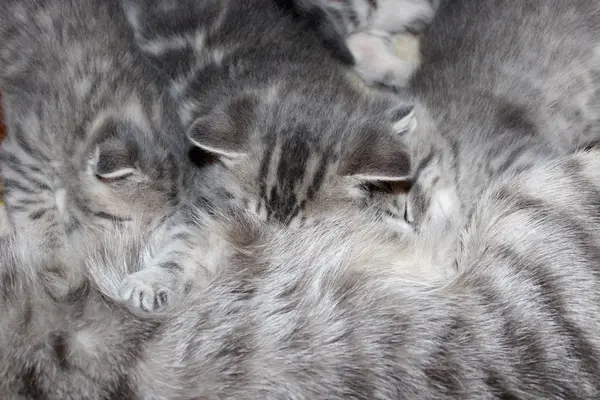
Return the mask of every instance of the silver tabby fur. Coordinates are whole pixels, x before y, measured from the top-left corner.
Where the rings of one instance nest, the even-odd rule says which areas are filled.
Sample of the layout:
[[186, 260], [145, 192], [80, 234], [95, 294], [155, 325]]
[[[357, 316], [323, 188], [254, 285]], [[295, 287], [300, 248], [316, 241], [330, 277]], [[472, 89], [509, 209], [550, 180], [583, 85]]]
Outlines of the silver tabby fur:
[[531, 168], [541, 161], [563, 156], [598, 142], [600, 138], [600, 3], [593, 0], [508, 1], [500, 0], [455, 0], [442, 7], [422, 36], [422, 66], [401, 96], [413, 96], [421, 128], [403, 137], [411, 150], [413, 185], [404, 203], [407, 220], [417, 229], [423, 219], [459, 216], [461, 228], [472, 212], [474, 204], [491, 181], [509, 178], [515, 173]]
[[[328, 214], [368, 208], [378, 215], [392, 206], [395, 198], [389, 191], [395, 184], [406, 185], [411, 165], [401, 136], [417, 128], [412, 105], [388, 93], [367, 93], [321, 45], [317, 35], [304, 24], [294, 21], [269, 0], [246, 1], [124, 0], [124, 9], [140, 48], [154, 66], [171, 80], [171, 93], [179, 106], [179, 116], [191, 143], [214, 159], [195, 183], [200, 193], [196, 203], [221, 211], [231, 206], [250, 210], [263, 220], [286, 225], [311, 224]], [[192, 232], [197, 225], [184, 208], [170, 223], [170, 232], [163, 248], [144, 270], [130, 276], [124, 281], [121, 292], [123, 298], [146, 310], [154, 310], [162, 307], [196, 281], [201, 283], [191, 252], [199, 257], [211, 247]]]
[[[367, 236], [369, 225], [352, 223], [350, 219], [323, 221], [309, 227], [275, 229], [251, 216], [230, 220], [222, 232], [236, 245], [237, 253], [204, 290], [192, 291], [177, 311], [143, 316], [131, 313], [117, 300], [118, 276], [141, 266], [152, 242], [143, 245], [145, 231], [106, 236], [106, 242], [81, 241], [87, 259], [31, 260], [18, 243], [0, 242], [3, 279], [0, 288], [0, 393], [4, 399], [223, 399], [227, 398], [336, 399], [487, 399], [491, 398], [548, 399], [594, 399], [600, 397], [600, 271], [597, 260], [600, 255], [600, 155], [597, 150], [551, 163], [545, 163], [486, 190], [464, 235], [460, 255], [445, 254], [456, 261], [459, 274], [441, 288], [405, 280], [404, 268], [395, 269], [383, 258], [377, 257], [381, 236]], [[410, 255], [412, 250], [397, 243], [397, 260]], [[434, 243], [425, 252], [438, 253]]]
[[[156, 66], [170, 73], [173, 93], [180, 106], [180, 116], [193, 143], [221, 159], [210, 168], [204, 185], [225, 196], [212, 203], [231, 203], [253, 210], [262, 218], [291, 223], [307, 223], [326, 212], [359, 204], [374, 209], [403, 234], [412, 234], [431, 220], [457, 220], [456, 230], [465, 226], [475, 203], [490, 182], [532, 167], [535, 163], [569, 154], [599, 140], [600, 5], [594, 0], [527, 2], [458, 0], [442, 5], [436, 18], [423, 33], [423, 65], [396, 102], [380, 94], [359, 92], [340, 72], [339, 66], [327, 58], [302, 20], [294, 25], [266, 3], [206, 2], [201, 5], [170, 0], [149, 5], [140, 0], [128, 0], [125, 9], [141, 47]], [[190, 238], [185, 224], [174, 224], [173, 236], [183, 240], [171, 241], [145, 271], [125, 281], [123, 297], [147, 309], [158, 308], [158, 293], [180, 293], [197, 273], [189, 261], [190, 252], [203, 246]], [[414, 103], [416, 107], [397, 122], [402, 143], [390, 141], [384, 146], [370, 134], [389, 140], [391, 110], [409, 111]], [[409, 194], [390, 198], [387, 190], [394, 181], [411, 181]], [[357, 181], [342, 173], [344, 162], [354, 159], [349, 165], [361, 165]], [[391, 160], [411, 162], [409, 173], [405, 163], [387, 163]], [[346, 151], [356, 146], [360, 152]]]
[[85, 230], [100, 231], [128, 221], [143, 212], [149, 225], [165, 217], [176, 204], [181, 180], [181, 156], [188, 144], [177, 119], [168, 117], [175, 113], [168, 109], [170, 97], [163, 93], [158, 75], [145, 64], [128, 32], [120, 4], [116, 1], [10, 1], [4, 2], [0, 19], [0, 84], [8, 134], [0, 148], [0, 168], [8, 214], [15, 230], [27, 236], [37, 236], [40, 252], [59, 250], [71, 237]]
[[[422, 218], [461, 214], [468, 216], [475, 201], [491, 181], [524, 170], [542, 160], [558, 157], [599, 142], [600, 136], [600, 4], [593, 0], [527, 0], [516, 2], [508, 0], [454, 0], [442, 2], [434, 19], [428, 24], [421, 37], [421, 66], [405, 90], [396, 90], [404, 100], [408, 96], [416, 106], [417, 119], [421, 128], [408, 133], [404, 138], [411, 151], [413, 185], [407, 201], [399, 201], [405, 208], [406, 219], [417, 229]], [[322, 29], [334, 33], [337, 22], [331, 13], [327, 29], [327, 18], [320, 19]], [[343, 7], [349, 2], [331, 2], [330, 6]], [[364, 29], [376, 28], [376, 22], [372, 21]], [[343, 43], [344, 36], [337, 37], [337, 43]], [[322, 1], [321, 8], [330, 2]]]
[[352, 65], [361, 78], [370, 84], [377, 83], [389, 86], [405, 87], [418, 65], [417, 61], [404, 59], [398, 55], [394, 35], [407, 32], [419, 33], [432, 21], [437, 10], [447, 0], [274, 0], [281, 6], [302, 20], [306, 20], [320, 36], [324, 44], [339, 60]]

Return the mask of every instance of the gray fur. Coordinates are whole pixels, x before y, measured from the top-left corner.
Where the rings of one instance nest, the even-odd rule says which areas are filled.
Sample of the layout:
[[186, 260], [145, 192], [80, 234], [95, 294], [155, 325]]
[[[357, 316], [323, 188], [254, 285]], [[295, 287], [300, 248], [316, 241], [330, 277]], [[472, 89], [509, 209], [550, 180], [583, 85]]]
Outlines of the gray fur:
[[[367, 236], [371, 226], [348, 217], [296, 228], [273, 228], [248, 215], [225, 221], [223, 236], [234, 243], [237, 253], [206, 288], [192, 292], [175, 311], [145, 317], [130, 313], [114, 298], [117, 289], [104, 266], [113, 266], [112, 275], [125, 275], [131, 266], [140, 267], [154, 241], [143, 244], [146, 231], [107, 236], [105, 242], [92, 242], [97, 249], [81, 248], [90, 257], [79, 264], [76, 258], [61, 262], [59, 270], [72, 272], [51, 278], [36, 264], [56, 265], [44, 260], [32, 261], [14, 243], [0, 242], [2, 259], [0, 349], [0, 394], [6, 399], [86, 399], [109, 398], [166, 399], [279, 398], [294, 399], [452, 399], [518, 398], [523, 399], [594, 399], [600, 397], [600, 302], [599, 237], [600, 159], [598, 150], [551, 163], [546, 163], [485, 191], [463, 237], [460, 255], [444, 254], [455, 260], [460, 274], [440, 288], [405, 280], [405, 267], [395, 269], [386, 258], [377, 258], [382, 236]], [[397, 260], [408, 256], [414, 247], [397, 244]], [[438, 253], [435, 244], [422, 252]], [[93, 275], [76, 279], [84, 269]]]
[[454, 0], [442, 3], [438, 13], [422, 34], [421, 43], [422, 52], [421, 66], [406, 90], [397, 91], [403, 99], [412, 98], [420, 128], [410, 132], [403, 138], [411, 151], [413, 185], [406, 199], [396, 201], [403, 208], [389, 211], [394, 215], [404, 215], [416, 230], [424, 219], [462, 215], [462, 226], [472, 211], [473, 205], [490, 182], [529, 168], [541, 161], [559, 157], [598, 142], [600, 138], [600, 4], [593, 0], [507, 1], [487, 0]]
[[[393, 206], [395, 190], [405, 190], [411, 166], [402, 137], [416, 127], [411, 105], [390, 94], [380, 93], [367, 94], [361, 86], [349, 78], [349, 72], [323, 49], [316, 34], [303, 24], [295, 22], [269, 0], [246, 1], [242, 0], [196, 2], [165, 0], [159, 1], [125, 0], [124, 9], [140, 48], [155, 67], [171, 79], [171, 93], [179, 105], [179, 116], [192, 143], [214, 159], [194, 183], [199, 192], [192, 209], [199, 204], [218, 211], [231, 206], [248, 209], [263, 220], [286, 225], [309, 224], [328, 214], [367, 208], [379, 214]], [[188, 211], [184, 209], [169, 224], [171, 232], [162, 252], [142, 271], [126, 278], [121, 293], [123, 298], [147, 310], [158, 308], [171, 296], [181, 294], [197, 274], [188, 256], [207, 246], [186, 239]]]
[[[490, 182], [532, 167], [535, 163], [569, 154], [600, 138], [598, 75], [600, 68], [599, 46], [600, 8], [595, 0], [579, 0], [576, 5], [562, 0], [539, 3], [533, 0], [520, 3], [491, 1], [487, 4], [465, 0], [447, 3], [423, 35], [423, 67], [400, 96], [401, 107], [382, 94], [359, 92], [343, 75], [340, 67], [329, 60], [309, 32], [302, 31], [303, 24], [293, 24], [266, 4], [254, 2], [247, 11], [243, 4], [225, 2], [188, 6], [183, 2], [167, 1], [171, 8], [152, 7], [130, 0], [125, 8], [141, 47], [156, 65], [171, 73], [174, 94], [181, 105], [180, 116], [193, 142], [221, 158], [211, 169], [202, 187], [216, 187], [212, 192], [225, 194], [235, 205], [255, 210], [259, 217], [301, 224], [329, 211], [359, 204], [373, 208], [404, 235], [429, 224], [426, 220], [458, 220], [457, 230], [467, 222], [475, 202]], [[411, 188], [407, 196], [389, 197], [388, 189], [401, 192], [409, 186], [383, 181], [350, 183], [338, 174], [342, 155], [360, 156], [349, 165], [361, 165], [365, 170], [385, 167], [377, 160], [411, 160]], [[124, 282], [124, 298], [139, 299], [136, 286], [148, 293], [147, 309], [172, 273], [160, 268], [175, 266], [186, 276], [190, 270], [183, 265], [193, 247], [184, 241], [171, 242], [150, 267], [158, 277]], [[389, 139], [389, 127], [384, 126], [395, 106], [401, 116], [414, 102], [416, 118], [400, 119], [401, 143], [388, 146], [390, 156], [378, 153], [382, 147], [370, 134]], [[166, 291], [182, 292], [182, 285], [166, 284]], [[321, 182], [313, 199], [308, 194], [313, 182]], [[326, 172], [322, 180], [311, 164]], [[360, 152], [343, 151], [354, 144]], [[395, 175], [400, 184], [409, 176]], [[225, 31], [229, 20], [237, 28]], [[185, 235], [178, 224], [174, 232]]]
[[150, 225], [165, 217], [177, 203], [182, 177], [181, 169], [188, 158], [181, 157], [188, 145], [178, 120], [171, 118], [170, 99], [163, 91], [158, 75], [146, 65], [135, 47], [118, 1], [107, 1], [14, 1], [3, 2], [0, 18], [0, 83], [8, 133], [0, 148], [2, 181], [8, 214], [14, 229], [28, 236], [37, 236], [41, 252], [59, 249], [69, 238], [83, 230], [102, 230], [130, 220], [134, 214], [144, 213]]
[[404, 59], [397, 55], [393, 35], [406, 32], [419, 33], [430, 23], [440, 5], [446, 2], [445, 0], [293, 0], [274, 0], [281, 6], [302, 20], [306, 20], [320, 36], [325, 45], [341, 60], [354, 66], [357, 73], [367, 82], [402, 87], [406, 86], [418, 66], [418, 62]]
[[600, 4], [593, 0], [565, 1], [486, 1], [454, 0], [441, 9], [422, 37], [422, 66], [412, 81], [408, 91], [401, 94], [413, 96], [421, 129], [405, 136], [413, 162], [413, 186], [408, 196], [406, 213], [416, 228], [424, 218], [436, 218], [448, 215], [461, 215], [461, 228], [473, 210], [473, 206], [491, 181], [509, 178], [516, 172], [527, 170], [540, 162], [562, 156], [595, 143], [600, 139]]

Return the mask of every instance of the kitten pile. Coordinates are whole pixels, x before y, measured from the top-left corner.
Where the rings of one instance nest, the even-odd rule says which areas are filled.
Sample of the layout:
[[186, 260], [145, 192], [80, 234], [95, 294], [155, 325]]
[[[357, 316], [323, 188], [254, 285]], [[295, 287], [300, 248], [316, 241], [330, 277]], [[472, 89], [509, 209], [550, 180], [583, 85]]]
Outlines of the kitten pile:
[[[600, 333], [600, 155], [594, 145], [600, 138], [600, 6], [596, 0], [342, 0], [64, 0], [7, 0], [0, 18], [0, 86], [9, 137], [0, 145], [0, 168], [11, 232], [0, 238], [0, 398], [14, 399], [292, 399], [505, 398], [592, 399], [600, 397]], [[414, 43], [418, 34], [419, 55], [405, 53]]]

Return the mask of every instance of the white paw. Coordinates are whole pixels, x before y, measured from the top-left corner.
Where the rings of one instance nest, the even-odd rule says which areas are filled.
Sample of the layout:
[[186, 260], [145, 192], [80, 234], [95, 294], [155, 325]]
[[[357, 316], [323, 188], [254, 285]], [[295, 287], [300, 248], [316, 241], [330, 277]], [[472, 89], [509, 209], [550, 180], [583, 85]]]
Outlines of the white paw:
[[414, 52], [406, 50], [412, 42], [400, 36], [394, 37], [384, 34], [373, 32], [360, 32], [349, 37], [347, 42], [348, 46], [356, 61], [355, 70], [368, 84], [376, 83], [396, 87], [403, 87], [407, 86], [412, 76], [419, 67], [418, 55], [408, 54]]
[[150, 312], [158, 310], [164, 307], [168, 304], [172, 294], [168, 287], [169, 278], [165, 276], [167, 272], [160, 268], [149, 268], [131, 274], [126, 277], [121, 284], [119, 291], [120, 297], [135, 307]]

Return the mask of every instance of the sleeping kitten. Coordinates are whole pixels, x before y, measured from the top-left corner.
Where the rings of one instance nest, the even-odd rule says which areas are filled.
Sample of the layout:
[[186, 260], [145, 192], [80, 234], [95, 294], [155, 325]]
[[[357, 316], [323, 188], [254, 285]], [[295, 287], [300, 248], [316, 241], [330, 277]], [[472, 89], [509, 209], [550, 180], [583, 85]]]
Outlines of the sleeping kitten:
[[416, 166], [413, 189], [408, 197], [406, 212], [409, 220], [416, 225], [426, 213], [448, 214], [461, 213], [466, 217], [472, 212], [472, 207], [491, 180], [509, 178], [516, 172], [528, 169], [542, 161], [570, 153], [600, 140], [600, 4], [593, 0], [566, 1], [562, 0], [540, 1], [455, 0], [439, 10], [438, 16], [422, 37], [423, 64], [409, 88], [417, 104], [416, 111], [426, 109], [445, 141], [427, 137], [427, 132], [405, 137], [414, 150], [411, 155]]
[[[388, 208], [394, 208], [394, 193], [408, 187], [411, 165], [402, 137], [411, 131], [418, 130], [412, 105], [391, 94], [366, 92], [348, 77], [347, 71], [321, 47], [318, 37], [305, 26], [295, 22], [268, 0], [247, 1], [237, 0], [200, 2], [168, 0], [155, 1], [124, 0], [124, 9], [140, 47], [152, 64], [171, 79], [171, 93], [179, 106], [179, 116], [190, 140], [198, 148], [216, 159], [195, 182], [202, 207], [222, 211], [231, 206], [244, 208], [256, 214], [259, 219], [285, 225], [310, 224], [327, 215], [352, 210], [367, 209], [380, 216], [388, 215]], [[161, 252], [142, 270], [128, 277], [122, 285], [121, 296], [144, 310], [157, 310], [186, 290], [198, 275], [196, 261], [208, 248], [203, 236], [189, 234], [196, 224], [185, 208], [169, 222], [170, 232]]]
[[[0, 392], [5, 399], [126, 398], [151, 399], [291, 398], [308, 399], [471, 399], [494, 398], [545, 399], [594, 399], [600, 397], [600, 335], [600, 272], [598, 261], [600, 246], [599, 174], [600, 154], [596, 150], [552, 163], [542, 163], [506, 182], [495, 184], [483, 194], [466, 232], [460, 256], [447, 255], [457, 262], [459, 275], [443, 287], [437, 289], [405, 280], [401, 270], [386, 269], [368, 225], [343, 218], [340, 223], [324, 220], [310, 227], [278, 228], [242, 217], [223, 226], [240, 251], [204, 290], [193, 291], [176, 312], [146, 316], [131, 315], [114, 296], [118, 279], [103, 279], [110, 265], [115, 276], [127, 273], [130, 266], [141, 267], [151, 241], [137, 240], [147, 232], [107, 236], [106, 242], [82, 241], [100, 247], [82, 251], [90, 256], [85, 267], [70, 259], [57, 266], [60, 271], [88, 270], [99, 277], [74, 283], [66, 278], [27, 273], [40, 270], [17, 246], [0, 240], [0, 259], [4, 278], [0, 280]], [[406, 259], [413, 249], [399, 245], [397, 259]], [[70, 291], [55, 290], [70, 283]]]
[[175, 205], [180, 184], [179, 158], [188, 145], [178, 121], [172, 118], [167, 96], [163, 95], [157, 74], [145, 65], [129, 35], [119, 2], [27, 0], [19, 1], [4, 2], [0, 20], [0, 83], [8, 133], [0, 148], [2, 182], [8, 215], [15, 230], [29, 237], [35, 236], [41, 252], [59, 249], [68, 239], [84, 230], [102, 230], [130, 220], [134, 214], [145, 212], [149, 225], [165, 217]]
[[409, 132], [403, 137], [414, 165], [411, 191], [396, 201], [402, 208], [390, 210], [393, 215], [403, 215], [413, 229], [418, 229], [424, 219], [440, 219], [461, 215], [457, 229], [463, 228], [475, 202], [490, 182], [530, 168], [538, 162], [562, 156], [600, 141], [600, 4], [592, 0], [566, 1], [562, 0], [538, 1], [456, 0], [441, 7], [436, 18], [425, 31], [422, 38], [422, 67], [411, 81], [408, 90], [400, 92], [403, 99], [411, 95], [420, 129]]
[[300, 19], [307, 21], [320, 36], [324, 44], [343, 62], [354, 65], [356, 72], [369, 84], [377, 83], [385, 85], [402, 87], [406, 86], [418, 66], [418, 61], [400, 57], [397, 51], [394, 35], [409, 32], [414, 34], [422, 31], [433, 19], [437, 10], [446, 0], [280, 0], [274, 1]]

